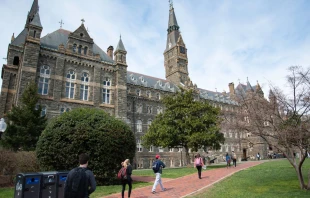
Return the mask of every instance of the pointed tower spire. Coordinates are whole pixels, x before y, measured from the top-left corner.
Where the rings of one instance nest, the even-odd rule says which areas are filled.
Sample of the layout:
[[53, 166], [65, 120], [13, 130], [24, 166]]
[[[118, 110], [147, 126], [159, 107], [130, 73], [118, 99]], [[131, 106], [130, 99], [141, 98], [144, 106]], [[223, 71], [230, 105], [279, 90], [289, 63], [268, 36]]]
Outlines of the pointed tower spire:
[[180, 27], [178, 25], [174, 10], [172, 1], [168, 1], [170, 2], [169, 19], [168, 21], [168, 25], [167, 34], [168, 32], [167, 40], [166, 51], [175, 46], [178, 40], [180, 33], [179, 31]]
[[30, 10], [28, 13], [27, 19], [26, 21], [25, 28], [28, 28], [29, 24], [31, 23], [35, 16], [39, 11], [39, 9], [38, 0], [34, 0]]
[[248, 76], [247, 79], [246, 91], [249, 91], [254, 92], [254, 91], [249, 81], [248, 80]]
[[37, 12], [34, 17], [30, 24], [38, 27], [42, 28], [42, 25], [41, 25], [39, 13]]
[[125, 51], [126, 52], [124, 45], [121, 38], [121, 34], [120, 37], [120, 38], [117, 46], [115, 52], [120, 51]]
[[260, 85], [258, 81], [257, 80], [256, 90], [255, 90], [257, 94], [258, 94], [263, 97], [264, 96], [264, 92], [262, 90]]
[[116, 63], [124, 64], [122, 65], [127, 65], [126, 60], [126, 56], [127, 52], [122, 41], [121, 36], [120, 34], [120, 38], [118, 44], [114, 53], [114, 58], [115, 56], [114, 60], [116, 61]]

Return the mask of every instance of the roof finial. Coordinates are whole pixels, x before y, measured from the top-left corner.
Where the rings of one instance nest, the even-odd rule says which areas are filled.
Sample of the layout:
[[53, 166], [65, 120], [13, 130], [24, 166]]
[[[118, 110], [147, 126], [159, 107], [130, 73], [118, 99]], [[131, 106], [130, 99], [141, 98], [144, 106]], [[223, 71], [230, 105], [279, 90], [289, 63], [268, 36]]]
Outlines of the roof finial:
[[120, 35], [120, 40], [121, 38], [121, 33]]
[[15, 38], [14, 33], [13, 34], [11, 38], [11, 42], [13, 42]]
[[84, 19], [81, 19], [82, 23], [83, 25], [85, 21]]
[[61, 18], [61, 21], [59, 23], [60, 25], [60, 29], [62, 29], [62, 25], [64, 24]]
[[173, 1], [171, 0], [169, 0], [170, 9], [174, 8], [173, 7]]
[[248, 76], [247, 78], [247, 82], [250, 82], [248, 80]]
[[238, 78], [238, 81], [240, 85], [240, 78]]

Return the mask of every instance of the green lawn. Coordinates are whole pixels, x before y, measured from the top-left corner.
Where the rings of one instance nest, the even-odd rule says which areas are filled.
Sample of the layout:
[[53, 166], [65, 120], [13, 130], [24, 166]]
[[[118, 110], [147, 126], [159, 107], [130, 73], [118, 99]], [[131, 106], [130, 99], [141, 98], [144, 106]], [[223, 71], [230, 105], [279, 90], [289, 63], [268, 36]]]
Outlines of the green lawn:
[[[245, 198], [305, 198], [310, 198], [310, 191], [300, 190], [299, 185], [298, 179], [294, 169], [287, 160], [273, 160], [275, 161], [266, 162], [260, 165], [241, 171], [222, 181], [216, 184], [212, 187], [200, 193], [189, 197], [200, 198], [224, 198], [228, 197]], [[308, 174], [310, 167], [310, 159], [306, 159], [306, 160], [303, 166], [303, 174], [307, 183]]]

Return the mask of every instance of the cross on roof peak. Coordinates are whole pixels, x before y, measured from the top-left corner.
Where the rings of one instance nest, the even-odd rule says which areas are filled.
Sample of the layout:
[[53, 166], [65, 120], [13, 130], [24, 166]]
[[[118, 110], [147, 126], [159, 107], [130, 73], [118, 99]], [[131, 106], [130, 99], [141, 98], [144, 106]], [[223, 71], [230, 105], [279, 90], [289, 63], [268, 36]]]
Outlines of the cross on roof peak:
[[59, 21], [60, 27], [61, 29], [63, 24], [64, 24], [62, 20], [62, 18], [60, 22]]
[[81, 19], [82, 23], [83, 25], [85, 21], [84, 19]]

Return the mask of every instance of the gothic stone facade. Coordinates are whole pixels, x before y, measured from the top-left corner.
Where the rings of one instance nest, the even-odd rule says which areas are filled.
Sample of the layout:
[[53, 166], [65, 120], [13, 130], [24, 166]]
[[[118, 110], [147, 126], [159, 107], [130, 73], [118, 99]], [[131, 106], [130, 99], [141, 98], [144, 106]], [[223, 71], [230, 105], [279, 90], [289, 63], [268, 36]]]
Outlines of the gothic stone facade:
[[[146, 132], [148, 127], [157, 114], [164, 111], [164, 107], [160, 101], [163, 96], [175, 92], [181, 86], [198, 90], [200, 100], [207, 100], [214, 105], [219, 107], [224, 111], [234, 112], [237, 104], [229, 97], [236, 91], [232, 82], [229, 86], [230, 93], [218, 93], [199, 88], [189, 79], [187, 49], [180, 33], [173, 6], [170, 7], [166, 48], [164, 52], [164, 63], [166, 74], [166, 79], [161, 79], [128, 71], [128, 66], [126, 60], [127, 52], [120, 37], [115, 52], [112, 46], [108, 47], [106, 52], [96, 45], [88, 33], [83, 23], [75, 31], [71, 32], [63, 29], [59, 29], [42, 37], [41, 33], [43, 28], [38, 11], [38, 0], [34, 0], [26, 21], [24, 29], [16, 38], [12, 36], [11, 42], [8, 47], [7, 64], [3, 65], [1, 77], [3, 81], [0, 100], [0, 117], [4, 117], [13, 105], [18, 105], [22, 93], [29, 82], [34, 81], [38, 84], [38, 90], [41, 97], [39, 102], [42, 107], [42, 114], [50, 118], [79, 107], [99, 108], [118, 118], [127, 122], [132, 128], [136, 136], [137, 150], [134, 162], [137, 168], [149, 168], [158, 152], [168, 167], [178, 167], [185, 163], [185, 154], [181, 148], [142, 148], [140, 137]], [[223, 125], [222, 130], [226, 138], [226, 142], [219, 151], [210, 151], [209, 157], [216, 157], [221, 161], [226, 152], [236, 151], [239, 159], [244, 158], [258, 151], [262, 153], [261, 148], [250, 150], [246, 142], [241, 140], [247, 138], [246, 134], [238, 133]], [[249, 82], [247, 86], [239, 84], [237, 88], [256, 91], [257, 86], [252, 88]], [[206, 152], [201, 154], [206, 156]]]

